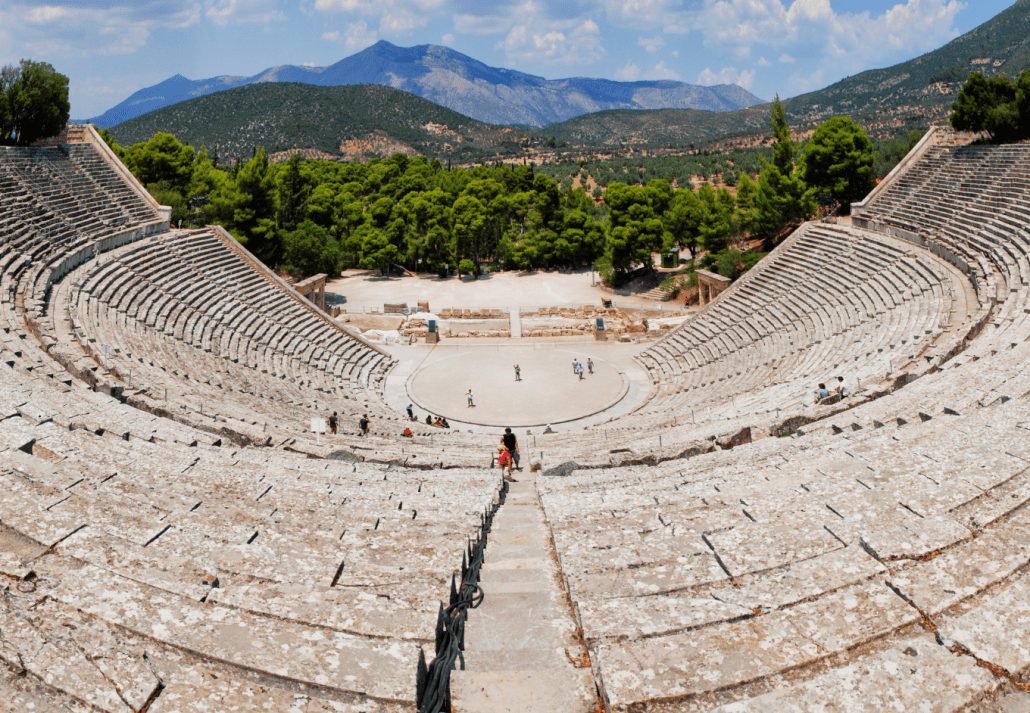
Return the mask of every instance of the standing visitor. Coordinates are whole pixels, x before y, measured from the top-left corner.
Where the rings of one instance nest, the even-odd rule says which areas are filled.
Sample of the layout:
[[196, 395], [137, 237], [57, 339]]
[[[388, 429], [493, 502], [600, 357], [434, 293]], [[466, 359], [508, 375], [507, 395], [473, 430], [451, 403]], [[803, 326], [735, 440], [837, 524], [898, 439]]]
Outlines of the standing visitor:
[[520, 367], [517, 363], [514, 367], [515, 375], [515, 381], [521, 381], [521, 375], [520, 377], [521, 371]]
[[362, 436], [367, 436], [369, 425], [367, 414], [365, 414], [359, 421], [359, 426]]
[[510, 428], [505, 428], [505, 432], [501, 439], [501, 443], [510, 455], [513, 461], [515, 469], [522, 471], [521, 467], [519, 467], [520, 455], [517, 438]]
[[412, 404], [409, 404], [406, 409], [407, 414], [409, 421], [414, 421], [416, 420], [413, 413], [413, 409]]
[[588, 368], [590, 374], [592, 375], [593, 373], [593, 363], [591, 358], [588, 358], [587, 368]]
[[334, 411], [332, 415], [327, 419], [329, 428], [330, 434], [335, 435], [337, 434], [338, 422], [338, 417], [337, 412]]
[[472, 390], [470, 388], [467, 393], [467, 408], [471, 408], [474, 407], [473, 394]]

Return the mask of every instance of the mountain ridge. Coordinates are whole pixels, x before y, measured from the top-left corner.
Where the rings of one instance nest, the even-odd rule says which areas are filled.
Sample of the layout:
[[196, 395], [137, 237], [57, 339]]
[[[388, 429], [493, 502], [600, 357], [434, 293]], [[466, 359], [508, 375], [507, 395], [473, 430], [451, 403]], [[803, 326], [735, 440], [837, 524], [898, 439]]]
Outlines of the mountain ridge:
[[88, 121], [107, 128], [175, 103], [211, 93], [262, 82], [297, 82], [323, 86], [377, 84], [405, 91], [489, 124], [540, 126], [607, 109], [689, 108], [716, 111], [731, 111], [765, 102], [737, 85], [718, 85], [707, 87], [666, 80], [628, 82], [582, 77], [551, 80], [510, 69], [493, 67], [447, 47], [429, 44], [403, 48], [382, 40], [371, 46], [324, 68], [280, 64], [248, 77], [224, 75], [195, 81], [178, 74], [155, 85], [141, 89], [116, 106]]

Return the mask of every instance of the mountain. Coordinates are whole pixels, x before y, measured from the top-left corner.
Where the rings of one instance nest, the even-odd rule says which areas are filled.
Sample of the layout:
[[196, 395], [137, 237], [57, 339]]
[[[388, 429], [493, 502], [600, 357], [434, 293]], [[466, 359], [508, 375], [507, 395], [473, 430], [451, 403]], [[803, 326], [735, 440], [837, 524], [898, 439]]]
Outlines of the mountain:
[[629, 82], [584, 78], [550, 80], [512, 70], [491, 67], [468, 56], [442, 46], [426, 45], [404, 48], [383, 41], [327, 67], [302, 67], [287, 65], [270, 68], [250, 77], [223, 76], [193, 81], [179, 75], [139, 91], [105, 113], [89, 120], [100, 127], [110, 127], [154, 110], [189, 99], [250, 84], [273, 82], [296, 82], [325, 86], [376, 84], [401, 89], [484, 122], [507, 125], [517, 124], [539, 126], [594, 112], [613, 109], [689, 108], [723, 112], [759, 104], [763, 101], [736, 85], [698, 86], [668, 80]]
[[217, 147], [220, 159], [249, 158], [255, 149], [262, 146], [275, 158], [299, 148], [312, 157], [333, 158], [405, 153], [449, 157], [461, 161], [518, 153], [530, 139], [527, 131], [481, 123], [409, 93], [377, 85], [362, 85], [323, 87], [291, 82], [265, 82], [230, 89], [164, 107], [110, 128], [116, 142], [126, 146], [149, 140], [156, 132], [167, 132], [195, 147]]

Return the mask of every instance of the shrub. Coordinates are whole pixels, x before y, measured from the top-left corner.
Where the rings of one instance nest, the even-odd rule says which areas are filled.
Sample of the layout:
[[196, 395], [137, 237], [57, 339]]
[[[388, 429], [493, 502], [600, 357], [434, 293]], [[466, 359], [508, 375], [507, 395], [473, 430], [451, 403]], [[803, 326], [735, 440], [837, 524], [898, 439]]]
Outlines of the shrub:
[[475, 265], [471, 260], [466, 258], [461, 260], [458, 267], [459, 273], [463, 273], [474, 274], [475, 269]]

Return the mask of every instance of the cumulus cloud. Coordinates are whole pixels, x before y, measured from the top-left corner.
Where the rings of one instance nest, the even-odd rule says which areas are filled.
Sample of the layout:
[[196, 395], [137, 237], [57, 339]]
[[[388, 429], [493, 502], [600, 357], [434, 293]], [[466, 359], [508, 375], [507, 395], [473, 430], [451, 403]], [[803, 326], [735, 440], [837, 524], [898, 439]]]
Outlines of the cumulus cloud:
[[850, 68], [864, 68], [874, 64], [881, 65], [890, 58], [935, 49], [956, 36], [954, 21], [956, 14], [966, 6], [958, 0], [907, 0], [878, 15], [865, 11], [859, 13], [835, 12], [829, 0], [795, 0], [786, 6], [781, 0], [703, 0], [701, 9], [677, 11], [671, 2], [666, 7], [663, 0], [650, 0], [651, 4], [662, 4], [667, 12], [666, 24], [684, 31], [699, 30], [707, 46], [764, 44], [785, 49], [803, 44], [807, 54], [846, 57]]
[[614, 74], [615, 79], [623, 81], [635, 81], [639, 79], [641, 75], [641, 70], [631, 59], [626, 65], [616, 71]]
[[654, 36], [656, 37], [650, 38], [642, 37], [638, 38], [638, 44], [648, 52], [652, 52], [656, 51], [665, 44], [664, 39], [659, 35]]
[[344, 34], [345, 45], [347, 50], [351, 52], [356, 52], [372, 45], [378, 40], [378, 33], [374, 30], [370, 30], [366, 22], [360, 20], [360, 22], [349, 24]]
[[778, 62], [786, 64], [791, 64], [795, 62], [795, 60], [790, 54], [784, 53], [779, 57]]
[[818, 89], [824, 86], [826, 82], [825, 77], [825, 70], [819, 69], [806, 76], [795, 74], [790, 77], [790, 88], [794, 94], [801, 94]]
[[[569, 65], [578, 64], [589, 64], [602, 58], [607, 53], [601, 43], [599, 26], [591, 18], [583, 21], [547, 21], [530, 14], [524, 21], [512, 27], [504, 39], [495, 46], [505, 52], [510, 61], [557, 63]], [[533, 3], [527, 3], [531, 8]]]
[[710, 86], [720, 84], [736, 84], [745, 89], [749, 89], [752, 85], [755, 74], [755, 70], [745, 70], [738, 72], [736, 68], [732, 67], [726, 67], [718, 72], [714, 72], [711, 68], [704, 69], [698, 76], [697, 83], [703, 86]]
[[133, 53], [143, 46], [155, 28], [180, 29], [195, 24], [201, 18], [202, 6], [196, 2], [165, 0], [144, 0], [136, 4], [100, 0], [81, 6], [67, 4], [35, 5], [15, 2], [0, 4], [0, 54], [8, 61], [29, 55], [37, 59], [51, 60], [55, 58], [126, 54]]
[[772, 65], [764, 56], [761, 56], [756, 63], [757, 66], [767, 67]]
[[321, 34], [322, 39], [335, 42], [341, 38], [341, 35], [339, 31], [328, 31]]
[[645, 74], [645, 78], [655, 80], [679, 80], [680, 76], [676, 71], [666, 66], [664, 61], [661, 61]]
[[447, 33], [442, 36], [441, 41], [443, 44], [448, 45], [453, 43], [455, 38], [453, 34]]
[[236, 24], [256, 22], [266, 23], [278, 20], [285, 20], [286, 16], [279, 9], [279, 0], [206, 0], [207, 8], [205, 14], [214, 23], [220, 25]]
[[426, 26], [431, 19], [447, 9], [447, 0], [315, 0], [313, 6], [315, 10], [328, 13], [344, 13], [361, 16], [363, 22], [378, 20], [378, 30], [379, 34], [396, 35], [406, 34], [415, 29]]

